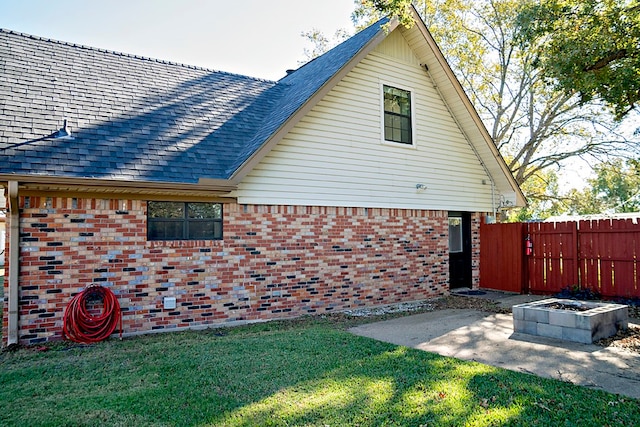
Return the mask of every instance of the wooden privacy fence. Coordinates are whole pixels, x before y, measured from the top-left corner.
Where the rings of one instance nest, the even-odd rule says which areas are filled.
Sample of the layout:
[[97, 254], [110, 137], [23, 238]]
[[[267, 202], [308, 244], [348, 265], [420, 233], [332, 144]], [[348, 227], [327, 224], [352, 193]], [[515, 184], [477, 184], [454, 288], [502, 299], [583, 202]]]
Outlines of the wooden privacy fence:
[[[556, 293], [567, 287], [593, 290], [608, 298], [640, 298], [640, 223], [623, 220], [589, 220], [585, 221], [482, 224], [480, 231], [480, 286], [484, 288], [524, 293], [549, 294]], [[527, 236], [531, 242], [531, 253], [527, 254], [526, 246]]]

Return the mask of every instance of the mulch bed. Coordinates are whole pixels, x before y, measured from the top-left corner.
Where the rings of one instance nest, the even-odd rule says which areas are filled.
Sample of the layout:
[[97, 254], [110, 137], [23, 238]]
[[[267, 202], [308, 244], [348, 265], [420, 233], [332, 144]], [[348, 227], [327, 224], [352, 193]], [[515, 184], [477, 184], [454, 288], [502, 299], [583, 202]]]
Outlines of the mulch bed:
[[632, 352], [640, 354], [640, 327], [630, 326], [627, 330], [620, 331], [614, 336], [597, 341], [595, 344], [605, 347], [614, 347], [623, 349]]

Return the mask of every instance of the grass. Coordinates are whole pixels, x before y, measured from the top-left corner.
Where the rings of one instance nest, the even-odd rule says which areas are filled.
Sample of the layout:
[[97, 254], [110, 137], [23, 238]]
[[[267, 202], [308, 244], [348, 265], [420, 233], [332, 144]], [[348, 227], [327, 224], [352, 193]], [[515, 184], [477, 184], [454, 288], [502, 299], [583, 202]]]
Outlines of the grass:
[[639, 401], [556, 381], [463, 361], [354, 336], [345, 331], [346, 324], [331, 318], [261, 324], [233, 329], [175, 333], [108, 341], [90, 347], [60, 343], [46, 347], [21, 349], [0, 354], [0, 425], [37, 425], [236, 426], [463, 426], [550, 425], [615, 426], [637, 425], [640, 415]]

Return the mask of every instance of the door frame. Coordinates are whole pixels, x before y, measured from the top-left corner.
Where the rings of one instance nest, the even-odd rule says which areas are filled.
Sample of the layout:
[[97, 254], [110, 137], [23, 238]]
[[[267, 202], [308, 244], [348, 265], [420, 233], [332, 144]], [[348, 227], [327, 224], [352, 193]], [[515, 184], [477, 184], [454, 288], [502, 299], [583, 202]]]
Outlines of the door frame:
[[[458, 211], [451, 211], [447, 214], [449, 219], [456, 218], [461, 218], [462, 246], [462, 251], [452, 253], [449, 246], [449, 285], [450, 289], [461, 288], [465, 287], [472, 288], [473, 283], [472, 278], [472, 244], [471, 221], [472, 215], [470, 212]], [[458, 266], [455, 270], [452, 268], [455, 263]], [[450, 227], [447, 236], [450, 240]], [[452, 257], [454, 261], [452, 264]]]

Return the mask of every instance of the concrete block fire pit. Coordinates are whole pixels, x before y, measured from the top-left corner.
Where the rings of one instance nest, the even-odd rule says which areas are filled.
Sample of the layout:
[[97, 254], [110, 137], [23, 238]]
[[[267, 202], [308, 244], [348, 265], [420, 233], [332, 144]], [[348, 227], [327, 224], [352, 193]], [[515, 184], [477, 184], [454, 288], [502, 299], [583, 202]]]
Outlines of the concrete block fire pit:
[[514, 328], [515, 332], [583, 343], [592, 343], [596, 341], [616, 334], [618, 330], [628, 329], [628, 307], [625, 305], [595, 302], [587, 302], [564, 299], [557, 299], [553, 298], [512, 306]]

